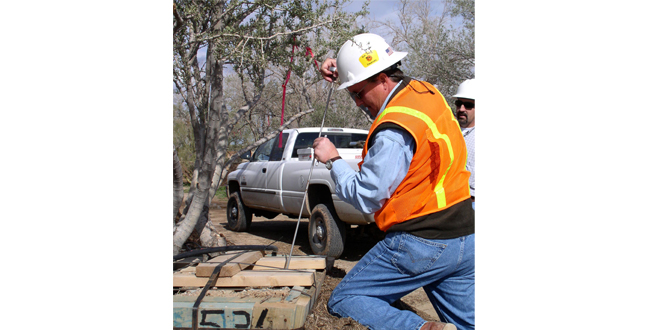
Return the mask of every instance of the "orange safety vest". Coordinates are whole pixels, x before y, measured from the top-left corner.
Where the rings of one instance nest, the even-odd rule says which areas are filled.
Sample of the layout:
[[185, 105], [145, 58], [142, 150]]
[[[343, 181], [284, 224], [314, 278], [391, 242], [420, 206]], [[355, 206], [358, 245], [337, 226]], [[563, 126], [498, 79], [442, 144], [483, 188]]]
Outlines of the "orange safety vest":
[[[364, 159], [367, 153], [371, 138], [376, 128], [386, 123], [393, 123], [408, 131], [415, 138], [416, 150], [412, 159], [408, 173], [392, 195], [374, 215], [375, 222], [383, 232], [393, 225], [446, 209], [457, 203], [470, 198], [469, 181], [470, 172], [466, 171], [467, 149], [458, 123], [441, 93], [429, 83], [411, 80], [409, 84], [392, 97], [387, 106], [371, 126], [362, 154]], [[360, 170], [363, 162], [358, 165]]]

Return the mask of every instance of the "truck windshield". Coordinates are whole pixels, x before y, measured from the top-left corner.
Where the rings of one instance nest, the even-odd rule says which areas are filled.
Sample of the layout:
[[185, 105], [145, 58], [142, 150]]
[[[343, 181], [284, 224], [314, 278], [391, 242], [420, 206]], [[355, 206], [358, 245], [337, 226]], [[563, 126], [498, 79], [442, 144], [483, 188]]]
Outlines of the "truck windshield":
[[[326, 134], [328, 139], [334, 144], [336, 148], [361, 148], [367, 137], [366, 133], [330, 133], [323, 133], [323, 137]], [[301, 133], [297, 136], [291, 158], [298, 158], [297, 150], [300, 149], [312, 147], [314, 140], [318, 137], [319, 133], [317, 132], [313, 132], [309, 133]]]

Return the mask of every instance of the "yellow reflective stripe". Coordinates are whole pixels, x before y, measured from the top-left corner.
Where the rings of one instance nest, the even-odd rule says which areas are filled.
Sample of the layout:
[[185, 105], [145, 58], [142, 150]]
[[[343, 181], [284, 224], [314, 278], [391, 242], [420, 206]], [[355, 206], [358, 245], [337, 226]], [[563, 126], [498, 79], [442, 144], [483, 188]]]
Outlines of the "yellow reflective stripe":
[[422, 112], [410, 108], [399, 106], [393, 106], [385, 109], [377, 119], [377, 122], [380, 121], [385, 114], [394, 112], [406, 114], [417, 118], [423, 121], [430, 128], [434, 138], [437, 139], [442, 139], [447, 145], [450, 157], [450, 163], [445, 172], [436, 185], [434, 191], [437, 196], [438, 207], [441, 208], [446, 206], [446, 202], [445, 191], [443, 185], [446, 176], [451, 167], [454, 160], [454, 156], [450, 138], [445, 133], [440, 133], [436, 125], [429, 116]]
[[[459, 128], [461, 130], [458, 120], [457, 120], [455, 115], [454, 114], [451, 118], [452, 120]], [[452, 111], [446, 100], [442, 97], [444, 104], [448, 110], [449, 111], [452, 113]]]

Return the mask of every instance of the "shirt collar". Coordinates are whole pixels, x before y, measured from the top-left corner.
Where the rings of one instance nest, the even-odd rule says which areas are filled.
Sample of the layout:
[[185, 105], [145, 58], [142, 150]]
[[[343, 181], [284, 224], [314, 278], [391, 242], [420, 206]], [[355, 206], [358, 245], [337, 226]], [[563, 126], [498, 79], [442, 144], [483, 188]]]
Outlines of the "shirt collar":
[[383, 111], [389, 102], [389, 99], [394, 95], [397, 90], [399, 86], [403, 81], [402, 79], [391, 91], [388, 95], [386, 99], [380, 109], [375, 118], [378, 118], [379, 116]]

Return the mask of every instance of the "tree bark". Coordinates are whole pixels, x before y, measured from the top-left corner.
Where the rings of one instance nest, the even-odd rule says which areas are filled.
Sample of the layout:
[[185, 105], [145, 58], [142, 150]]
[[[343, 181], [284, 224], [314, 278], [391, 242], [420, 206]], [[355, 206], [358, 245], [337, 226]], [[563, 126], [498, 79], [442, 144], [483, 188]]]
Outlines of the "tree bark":
[[184, 195], [183, 190], [183, 170], [175, 147], [173, 144], [173, 224], [177, 223], [176, 222], [180, 207], [183, 200]]

